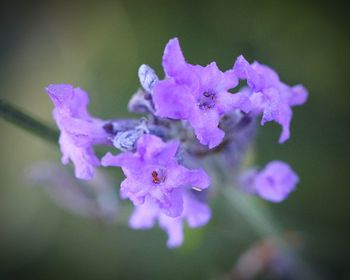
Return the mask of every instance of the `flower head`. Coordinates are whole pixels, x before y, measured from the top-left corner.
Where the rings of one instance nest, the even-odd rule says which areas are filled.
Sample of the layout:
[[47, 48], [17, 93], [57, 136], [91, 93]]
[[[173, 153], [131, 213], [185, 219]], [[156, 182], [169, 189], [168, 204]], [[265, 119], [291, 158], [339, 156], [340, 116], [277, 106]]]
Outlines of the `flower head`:
[[297, 174], [291, 169], [289, 165], [281, 161], [272, 161], [262, 170], [258, 172], [254, 170], [247, 171], [244, 177], [243, 182], [244, 187], [246, 191], [256, 194], [261, 197], [267, 200], [274, 202], [280, 202], [287, 198], [288, 195], [294, 190], [296, 186], [299, 181]]
[[109, 142], [108, 137], [109, 135], [104, 128], [105, 121], [93, 117], [88, 113], [87, 108], [89, 101], [87, 93], [79, 88], [74, 88], [70, 85], [58, 84], [53, 85], [49, 85], [46, 90], [51, 99], [54, 104], [53, 116], [60, 131], [60, 135], [59, 142], [62, 154], [62, 163], [67, 165], [70, 159], [74, 163], [75, 169], [75, 174], [77, 178], [88, 180], [92, 178], [95, 167], [99, 165], [99, 160], [96, 156], [93, 149], [93, 145], [98, 144], [105, 144]]
[[159, 205], [152, 198], [148, 197], [143, 205], [136, 206], [128, 224], [135, 229], [147, 229], [153, 227], [158, 219], [160, 227], [168, 234], [167, 246], [171, 248], [180, 246], [183, 242], [183, 224], [186, 220], [189, 227], [194, 228], [205, 225], [209, 220], [211, 216], [211, 211], [207, 204], [199, 199], [194, 191], [182, 190], [184, 209], [182, 214], [175, 218], [170, 217], [164, 214], [159, 207]]
[[182, 189], [193, 187], [197, 189], [204, 189], [208, 187], [210, 183], [210, 178], [202, 169], [191, 170], [179, 165], [176, 158], [176, 154], [179, 147], [179, 142], [173, 141], [165, 143], [159, 138], [153, 135], [143, 135], [138, 139], [135, 153], [127, 152], [117, 155], [113, 155], [109, 153], [102, 158], [102, 166], [121, 166], [126, 178], [121, 185], [121, 194], [123, 198], [129, 198], [135, 205], [139, 205], [145, 202], [146, 197], [150, 197], [157, 203], [164, 214], [173, 217], [180, 216], [183, 211], [183, 204]]
[[[71, 160], [74, 164], [76, 177], [83, 179], [91, 179], [96, 165], [121, 167], [125, 177], [120, 186], [120, 194], [122, 198], [131, 200], [135, 208], [128, 224], [133, 228], [151, 228], [157, 222], [168, 235], [168, 247], [175, 247], [183, 243], [183, 225], [185, 221], [191, 227], [197, 227], [207, 223], [212, 216], [206, 200], [202, 198], [211, 182], [210, 177], [200, 166], [205, 166], [216, 173], [219, 185], [240, 181], [243, 191], [274, 202], [281, 202], [294, 190], [299, 180], [297, 176], [288, 164], [278, 161], [270, 162], [263, 170], [250, 169], [241, 176], [241, 168], [251, 158], [249, 150], [256, 134], [257, 120], [262, 114], [261, 125], [273, 120], [282, 126], [282, 132], [278, 142], [282, 143], [289, 138], [293, 106], [304, 104], [309, 96], [303, 85], [289, 86], [282, 82], [274, 70], [257, 62], [251, 64], [242, 56], [238, 57], [232, 69], [222, 72], [214, 62], [204, 66], [187, 63], [182, 52], [177, 38], [173, 38], [167, 44], [164, 51], [162, 63], [166, 77], [161, 81], [150, 66], [143, 64], [139, 67], [138, 74], [141, 86], [127, 104], [130, 112], [145, 114], [141, 119], [122, 119], [106, 121], [92, 117], [87, 110], [89, 100], [87, 94], [79, 88], [62, 84], [48, 86], [46, 90], [55, 106], [53, 116], [60, 130], [59, 142], [62, 154], [62, 161], [65, 165]], [[121, 153], [114, 155], [108, 152], [100, 162], [93, 149], [96, 144], [108, 145], [112, 148], [117, 148]], [[240, 88], [235, 94], [230, 92], [239, 85], [239, 80], [246, 80], [247, 86]]]
[[250, 106], [248, 98], [244, 95], [239, 94], [232, 94], [227, 91], [237, 86], [238, 80], [233, 70], [221, 72], [214, 61], [205, 67], [186, 63], [177, 38], [174, 38], [169, 41], [165, 49], [163, 57], [163, 67], [166, 75], [165, 79], [156, 83], [153, 90], [153, 99], [156, 111], [155, 114], [159, 116], [174, 119], [187, 120], [191, 125], [200, 143], [212, 148], [220, 144], [224, 137], [224, 132], [218, 127], [220, 119], [222, 115], [235, 109], [240, 109], [244, 111], [248, 111]]
[[274, 121], [282, 126], [282, 132], [278, 141], [282, 143], [289, 139], [290, 135], [290, 124], [292, 117], [292, 111], [290, 107], [303, 104], [307, 101], [308, 92], [302, 85], [298, 85], [291, 87], [280, 81], [278, 74], [272, 69], [255, 61], [252, 65], [242, 56], [237, 58], [234, 67], [234, 73], [241, 79], [245, 79], [250, 89], [250, 91], [245, 90], [240, 93], [250, 96], [251, 106], [252, 113], [258, 115], [262, 112], [263, 116], [261, 122], [262, 125], [270, 121]]

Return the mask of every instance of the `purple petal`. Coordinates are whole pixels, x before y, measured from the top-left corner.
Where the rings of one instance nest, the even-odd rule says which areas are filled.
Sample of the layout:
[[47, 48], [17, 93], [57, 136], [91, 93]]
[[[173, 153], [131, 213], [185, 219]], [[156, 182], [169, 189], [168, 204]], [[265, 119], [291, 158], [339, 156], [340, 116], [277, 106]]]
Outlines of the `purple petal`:
[[115, 155], [108, 153], [101, 159], [101, 165], [105, 167], [110, 166], [123, 167], [127, 169], [139, 169], [142, 164], [142, 162], [130, 152], [126, 152]]
[[88, 121], [81, 119], [70, 117], [61, 116], [56, 118], [58, 125], [60, 129], [64, 129], [72, 138], [76, 145], [81, 146], [89, 145], [94, 144], [108, 144], [109, 142], [108, 138], [110, 135], [102, 128], [106, 122], [95, 119], [95, 120]]
[[200, 84], [202, 89], [205, 91], [209, 89], [214, 90], [215, 88], [216, 90], [219, 85], [226, 90], [228, 90], [224, 87], [224, 83], [228, 81], [224, 80], [223, 81], [224, 75], [217, 66], [216, 63], [217, 62], [213, 62], [208, 65], [204, 67], [199, 65], [193, 66], [193, 68], [197, 74], [200, 80]]
[[251, 65], [251, 66], [254, 71], [259, 74], [261, 78], [262, 76], [264, 80], [264, 88], [272, 87], [277, 85], [280, 82], [278, 74], [271, 68], [266, 65], [261, 64], [256, 61]]
[[130, 177], [122, 181], [120, 190], [120, 194], [123, 200], [124, 199], [130, 199], [133, 203], [135, 206], [140, 205], [144, 203], [146, 197], [149, 192], [149, 186], [146, 185], [141, 182], [143, 181], [135, 180], [134, 178]]
[[[260, 92], [253, 92], [255, 93], [250, 92], [250, 98], [251, 108], [250, 112], [253, 116], [257, 116], [261, 114], [264, 110], [265, 102], [266, 97], [265, 99], [264, 95]], [[247, 89], [243, 89], [243, 93], [246, 94], [247, 94]], [[248, 90], [250, 90], [249, 88]]]
[[282, 131], [281, 134], [279, 138], [279, 143], [281, 144], [288, 140], [290, 137], [290, 124], [292, 117], [292, 111], [290, 107], [286, 105], [286, 106], [281, 107], [280, 110], [279, 117], [277, 121], [282, 127]]
[[167, 44], [164, 51], [163, 58], [163, 67], [167, 76], [173, 77], [175, 76], [183, 70], [186, 66], [186, 62], [181, 50], [178, 39], [176, 38], [172, 38]]
[[52, 101], [56, 107], [61, 108], [61, 107], [65, 108], [69, 107], [67, 105], [73, 98], [74, 92], [74, 88], [72, 85], [66, 84], [52, 84], [48, 86], [47, 86], [46, 90]]
[[189, 121], [194, 129], [197, 138], [202, 145], [207, 145], [211, 149], [215, 147], [221, 143], [224, 137], [224, 132], [218, 128], [220, 117], [217, 111], [213, 110], [201, 110], [197, 109], [192, 112], [191, 119], [190, 117]]
[[186, 168], [182, 166], [179, 165], [169, 170], [167, 178], [168, 182], [169, 182], [173, 185], [175, 185], [185, 187], [193, 187], [197, 189], [201, 189], [202, 190], [208, 188], [211, 182], [210, 178], [205, 171], [200, 169], [192, 170]]
[[176, 119], [188, 119], [196, 103], [190, 88], [186, 85], [176, 84], [173, 79], [169, 79], [158, 82], [154, 88], [153, 99], [157, 115], [161, 117]]
[[74, 94], [72, 99], [70, 103], [70, 109], [74, 117], [78, 117], [84, 119], [92, 119], [87, 109], [88, 108], [89, 100], [88, 94], [85, 91], [78, 87], [74, 89]]
[[256, 72], [245, 58], [241, 55], [237, 59], [234, 65], [233, 72], [237, 75], [239, 79], [246, 79], [249, 86], [250, 87], [255, 91], [259, 91], [264, 88], [265, 84], [264, 83], [264, 79]]
[[183, 197], [185, 198], [184, 202], [185, 206], [184, 214], [187, 220], [189, 227], [193, 228], [202, 226], [206, 224], [207, 224], [211, 217], [211, 211], [207, 204], [198, 200], [195, 196], [191, 194], [187, 194], [187, 195]]
[[283, 200], [288, 196], [290, 192], [294, 190], [299, 180], [298, 177], [288, 164], [280, 161], [273, 161], [268, 164], [265, 168], [256, 175], [254, 182], [254, 188], [257, 194], [261, 197], [267, 200], [274, 202], [279, 202]]
[[91, 117], [87, 110], [87, 107], [89, 103], [89, 98], [86, 92], [79, 88], [75, 88], [71, 85], [67, 84], [50, 84], [46, 89], [49, 95], [57, 110], [59, 110], [61, 114], [68, 116], [82, 119], [87, 120], [91, 119]]
[[173, 190], [167, 192], [163, 192], [159, 195], [158, 199], [156, 199], [159, 204], [162, 213], [168, 216], [173, 218], [181, 215], [183, 211], [183, 204], [182, 191], [177, 189], [173, 189]]
[[223, 91], [227, 91], [228, 89], [232, 89], [236, 87], [238, 85], [239, 81], [237, 76], [233, 70], [229, 70], [225, 72], [224, 72], [220, 82], [217, 88], [217, 90], [218, 92]]
[[288, 103], [290, 106], [303, 105], [307, 100], [308, 96], [308, 92], [304, 86], [300, 85], [296, 85], [291, 88], [292, 95], [291, 93], [288, 99]]
[[248, 96], [239, 92], [235, 94], [233, 94], [229, 92], [221, 92], [217, 94], [216, 105], [220, 114], [223, 114], [228, 113], [236, 109], [239, 109], [246, 113], [250, 111], [251, 107], [251, 103]]
[[180, 246], [183, 242], [184, 237], [183, 230], [183, 221], [186, 219], [190, 227], [198, 227], [204, 225], [209, 221], [211, 214], [209, 207], [203, 202], [198, 199], [197, 193], [193, 194], [192, 191], [185, 190], [187, 191], [181, 191], [184, 198], [184, 209], [180, 215], [176, 217], [168, 216], [160, 206], [160, 203], [152, 198], [148, 197], [145, 199], [144, 204], [137, 206], [133, 213], [129, 222], [130, 226], [137, 229], [144, 228], [151, 228], [155, 223], [156, 219], [158, 219], [160, 227], [168, 234], [167, 246], [171, 248]]
[[145, 229], [152, 228], [154, 225], [158, 216], [158, 209], [155, 205], [148, 201], [145, 201], [145, 203], [141, 205], [135, 207], [135, 208], [130, 218], [129, 222], [129, 226], [134, 229]]
[[217, 66], [216, 62], [213, 62], [208, 65], [204, 67], [199, 65], [193, 66], [193, 70], [197, 73], [200, 81], [201, 90], [198, 92], [201, 94], [206, 91], [213, 91], [217, 92], [226, 91], [235, 87], [238, 85], [238, 79], [236, 75], [232, 69], [223, 73]]
[[171, 218], [167, 216], [163, 215], [161, 215], [159, 220], [160, 226], [161, 228], [167, 232], [168, 236], [167, 247], [172, 248], [179, 247], [183, 242], [184, 237], [183, 232], [183, 223], [181, 218]]
[[145, 135], [140, 137], [137, 143], [137, 151], [140, 156], [146, 161], [153, 162], [153, 164], [165, 165], [170, 162], [173, 162], [175, 156], [180, 144], [179, 142], [174, 140], [166, 143], [162, 141], [159, 137], [152, 135]]
[[75, 146], [72, 142], [71, 138], [65, 132], [61, 132], [59, 140], [60, 147], [62, 154], [62, 158], [61, 160], [63, 164], [68, 164], [70, 158], [73, 163], [75, 167], [75, 176], [80, 179], [87, 180], [92, 179], [95, 167], [99, 166], [99, 159], [95, 155], [91, 147], [81, 147]]
[[263, 105], [263, 119], [262, 117], [261, 125], [263, 125], [267, 122], [275, 120], [276, 122], [279, 118], [281, 105], [283, 104], [278, 91], [274, 88], [268, 88], [270, 89], [265, 90], [263, 96], [263, 97], [265, 101], [262, 105]]

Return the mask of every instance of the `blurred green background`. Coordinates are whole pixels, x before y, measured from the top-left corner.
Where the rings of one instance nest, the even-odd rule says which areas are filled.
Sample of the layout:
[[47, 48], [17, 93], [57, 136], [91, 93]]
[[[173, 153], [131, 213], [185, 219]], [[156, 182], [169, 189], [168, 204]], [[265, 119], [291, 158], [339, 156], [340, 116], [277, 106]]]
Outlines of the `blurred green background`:
[[[304, 239], [300, 252], [307, 263], [326, 279], [350, 279], [349, 201], [350, 193], [349, 183], [350, 101], [348, 90], [350, 53], [348, 7], [340, 2], [274, 1], [130, 1], [41, 1], [1, 1], [0, 97], [10, 101], [35, 116], [53, 125], [51, 117], [52, 106], [43, 88], [50, 83], [71, 83], [88, 91], [91, 98], [91, 112], [103, 118], [114, 118], [130, 116], [126, 109], [128, 99], [138, 86], [137, 69], [140, 64], [147, 63], [161, 73], [161, 55], [166, 42], [174, 36], [179, 37], [186, 57], [191, 63], [205, 64], [215, 59], [223, 70], [232, 67], [234, 58], [243, 53], [250, 61], [255, 59], [276, 69], [284, 81], [290, 84], [303, 83], [311, 93], [307, 105], [296, 109], [292, 125], [292, 138], [284, 145], [276, 144], [280, 130], [275, 124], [269, 124], [259, 131], [257, 143], [257, 163], [264, 164], [273, 158], [288, 161], [300, 175], [301, 183], [287, 201], [281, 204], [266, 203], [283, 228], [299, 231]], [[171, 251], [165, 247], [166, 235], [158, 228], [148, 231], [134, 231], [118, 225], [108, 226], [75, 216], [55, 205], [45, 192], [28, 186], [23, 175], [27, 168], [42, 160], [59, 161], [60, 153], [52, 145], [0, 119], [0, 279], [219, 279], [229, 272], [239, 257], [257, 238], [242, 217], [229, 211], [224, 202], [213, 201], [213, 220], [203, 229], [187, 231], [184, 247]]]

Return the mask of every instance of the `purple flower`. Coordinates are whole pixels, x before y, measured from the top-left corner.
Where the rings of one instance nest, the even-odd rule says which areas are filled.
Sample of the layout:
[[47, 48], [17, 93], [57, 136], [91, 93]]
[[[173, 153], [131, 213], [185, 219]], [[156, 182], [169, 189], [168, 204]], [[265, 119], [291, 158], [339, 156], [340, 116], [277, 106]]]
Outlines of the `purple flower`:
[[60, 135], [59, 142], [62, 154], [62, 164], [68, 164], [69, 160], [73, 161], [75, 168], [75, 176], [80, 179], [88, 180], [92, 178], [95, 167], [100, 165], [99, 160], [96, 156], [93, 149], [93, 145], [98, 144], [109, 144], [109, 135], [103, 127], [106, 122], [102, 120], [91, 117], [87, 110], [89, 99], [87, 93], [79, 88], [75, 88], [71, 85], [58, 84], [54, 85], [49, 85], [46, 90], [51, 99], [54, 104], [53, 116], [60, 131]]
[[218, 127], [220, 119], [222, 115], [235, 109], [240, 109], [244, 111], [249, 111], [250, 103], [246, 95], [239, 94], [232, 94], [227, 91], [237, 86], [238, 80], [233, 70], [221, 72], [214, 61], [205, 67], [186, 63], [185, 59], [179, 45], [178, 39], [174, 38], [169, 41], [165, 49], [163, 57], [163, 66], [166, 75], [165, 79], [156, 83], [153, 90], [153, 99], [156, 111], [155, 114], [161, 117], [175, 119], [186, 120], [191, 124], [198, 139], [201, 144], [209, 146], [210, 149], [220, 144], [224, 137], [224, 132]]
[[102, 158], [102, 166], [121, 166], [126, 178], [121, 185], [121, 196], [124, 198], [129, 198], [135, 205], [139, 205], [145, 202], [146, 197], [150, 197], [157, 203], [164, 214], [172, 217], [176, 217], [181, 215], [183, 211], [183, 202], [182, 189], [193, 187], [197, 189], [206, 189], [210, 184], [210, 178], [202, 169], [191, 170], [179, 165], [175, 156], [179, 146], [179, 142], [173, 141], [165, 143], [158, 137], [151, 135], [143, 135], [138, 139], [135, 153], [127, 152], [117, 155], [113, 155], [109, 153]]
[[277, 73], [272, 69], [255, 61], [251, 66], [246, 59], [242, 55], [236, 60], [233, 71], [241, 79], [246, 79], [251, 92], [244, 90], [240, 93], [250, 97], [252, 114], [258, 115], [262, 113], [263, 115], [261, 123], [263, 125], [267, 122], [274, 121], [282, 126], [282, 132], [278, 141], [281, 143], [285, 142], [290, 136], [290, 124], [292, 117], [292, 111], [290, 107], [303, 104], [307, 101], [308, 94], [307, 90], [302, 85], [298, 85], [291, 87], [281, 82]]
[[168, 236], [167, 246], [171, 248], [180, 246], [183, 242], [183, 224], [186, 220], [189, 227], [194, 228], [205, 225], [209, 220], [211, 216], [211, 211], [207, 204], [199, 200], [195, 193], [187, 190], [182, 190], [184, 209], [182, 214], [175, 218], [165, 215], [153, 198], [149, 197], [146, 199], [145, 203], [136, 207], [130, 219], [129, 224], [133, 229], [147, 229], [153, 227], [158, 219], [159, 224], [162, 229], [167, 232]]
[[290, 192], [294, 190], [296, 186], [299, 181], [297, 174], [291, 169], [289, 165], [281, 161], [273, 161], [267, 164], [265, 168], [259, 172], [255, 170], [251, 170], [247, 171], [242, 181], [244, 186], [244, 188], [247, 192], [255, 194], [267, 200], [274, 202], [280, 202], [287, 198]]

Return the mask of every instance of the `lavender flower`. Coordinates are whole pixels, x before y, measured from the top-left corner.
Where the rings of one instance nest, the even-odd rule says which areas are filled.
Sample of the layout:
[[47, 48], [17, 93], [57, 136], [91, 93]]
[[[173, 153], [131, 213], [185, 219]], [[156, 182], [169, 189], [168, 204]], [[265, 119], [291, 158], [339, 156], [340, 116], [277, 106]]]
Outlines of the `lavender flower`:
[[182, 189], [193, 187], [197, 189], [204, 189], [208, 187], [210, 183], [210, 178], [202, 169], [191, 170], [179, 165], [175, 157], [179, 146], [179, 142], [173, 141], [165, 143], [158, 137], [151, 135], [144, 135], [137, 141], [136, 153], [127, 152], [115, 156], [109, 153], [102, 158], [102, 166], [121, 166], [126, 177], [121, 186], [121, 197], [128, 198], [136, 205], [143, 204], [148, 196], [158, 203], [162, 213], [171, 217], [177, 217], [181, 215], [183, 211], [183, 204]]
[[280, 202], [287, 198], [290, 193], [294, 190], [296, 186], [299, 181], [299, 179], [295, 172], [291, 169], [289, 165], [281, 161], [273, 161], [267, 164], [265, 168], [259, 172], [255, 170], [250, 170], [245, 173], [242, 180], [245, 190], [250, 193], [255, 194], [267, 200], [274, 202]]
[[[129, 221], [130, 226], [137, 229], [153, 227], [157, 221], [162, 229], [168, 233], [168, 247], [180, 246], [183, 241], [183, 225], [186, 221], [190, 227], [198, 227], [207, 223], [212, 215], [207, 204], [208, 197], [203, 201], [199, 192], [209, 187], [211, 179], [201, 167], [204, 166], [210, 170], [219, 184], [236, 182], [241, 179], [242, 189], [246, 192], [274, 202], [281, 202], [294, 190], [299, 179], [289, 165], [280, 161], [272, 161], [262, 170], [250, 169], [241, 177], [241, 166], [246, 164], [256, 132], [258, 116], [262, 115], [261, 125], [273, 120], [283, 127], [279, 142], [282, 143], [290, 137], [291, 107], [304, 104], [309, 94], [301, 84], [291, 87], [282, 82], [274, 70], [257, 62], [250, 64], [242, 56], [238, 57], [232, 69], [222, 72], [214, 61], [206, 66], [194, 65], [187, 63], [182, 53], [178, 39], [174, 38], [169, 41], [165, 48], [162, 62], [166, 78], [160, 80], [153, 69], [144, 63], [140, 66], [138, 72], [141, 87], [132, 97], [128, 105], [129, 112], [146, 114], [140, 119], [129, 119], [104, 121], [90, 116], [87, 110], [89, 100], [87, 94], [82, 90], [69, 85], [49, 85], [47, 91], [55, 106], [53, 116], [61, 132], [59, 141], [62, 153], [62, 163], [66, 164], [71, 160], [74, 164], [76, 177], [87, 180], [92, 178], [95, 167], [100, 165], [121, 167], [126, 177], [121, 184], [120, 193], [122, 198], [131, 200], [136, 207]], [[117, 155], [108, 152], [100, 161], [94, 153], [93, 146], [101, 144], [119, 149], [121, 153]], [[229, 91], [238, 87], [239, 79], [247, 81], [247, 85], [234, 94]]]
[[209, 220], [211, 216], [211, 211], [206, 203], [198, 199], [195, 192], [187, 190], [182, 190], [184, 209], [182, 214], [175, 218], [170, 217], [164, 214], [155, 200], [149, 197], [145, 200], [145, 203], [136, 207], [130, 219], [129, 224], [133, 229], [147, 229], [153, 227], [158, 219], [160, 227], [168, 234], [167, 246], [171, 248], [180, 246], [183, 242], [183, 224], [185, 220], [191, 229], [205, 225]]
[[281, 82], [277, 73], [272, 69], [255, 61], [251, 66], [246, 59], [242, 55], [236, 59], [234, 67], [234, 73], [241, 79], [245, 79], [250, 89], [250, 91], [245, 90], [240, 93], [250, 97], [252, 114], [256, 115], [263, 114], [261, 122], [262, 125], [270, 121], [274, 121], [282, 126], [282, 132], [279, 139], [279, 143], [282, 143], [289, 139], [290, 135], [290, 124], [292, 117], [292, 111], [290, 107], [303, 104], [307, 101], [308, 92], [302, 85], [298, 85], [291, 87]]
[[53, 116], [60, 131], [59, 143], [61, 148], [63, 164], [68, 164], [69, 160], [73, 161], [75, 168], [75, 176], [80, 179], [88, 180], [92, 178], [95, 167], [100, 165], [99, 159], [96, 156], [93, 149], [93, 145], [100, 144], [105, 144], [110, 143], [108, 139], [109, 135], [103, 127], [106, 122], [102, 120], [93, 117], [88, 113], [87, 108], [89, 101], [88, 94], [79, 88], [74, 88], [71, 85], [58, 84], [54, 85], [49, 85], [46, 90], [51, 99], [54, 104]]
[[235, 109], [240, 109], [247, 112], [250, 107], [249, 100], [245, 95], [239, 94], [232, 94], [227, 91], [237, 86], [238, 80], [236, 76], [232, 70], [221, 72], [214, 61], [205, 67], [186, 63], [185, 59], [181, 51], [178, 40], [179, 39], [175, 38], [169, 41], [165, 49], [163, 57], [163, 65], [166, 75], [165, 79], [157, 83], [154, 88], [153, 99], [156, 110], [155, 114], [161, 117], [175, 119], [186, 120], [191, 124], [200, 143], [209, 147], [209, 149], [213, 148], [221, 143], [224, 137], [224, 132], [218, 127], [221, 116]]

